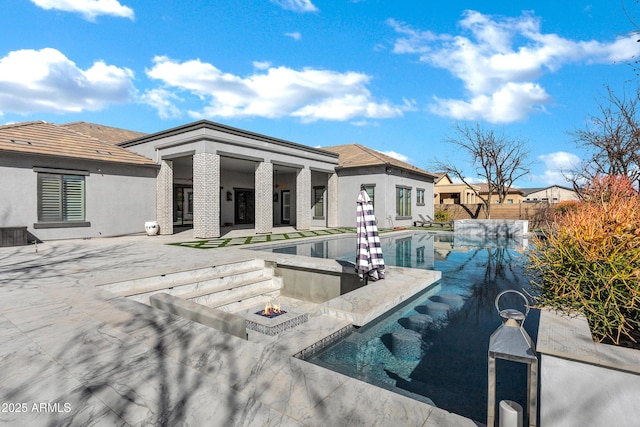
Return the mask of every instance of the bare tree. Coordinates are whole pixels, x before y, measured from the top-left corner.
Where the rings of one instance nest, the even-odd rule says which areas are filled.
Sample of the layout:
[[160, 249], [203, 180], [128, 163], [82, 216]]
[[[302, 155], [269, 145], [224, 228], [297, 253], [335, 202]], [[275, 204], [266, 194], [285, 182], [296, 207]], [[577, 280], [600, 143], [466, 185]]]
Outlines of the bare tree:
[[486, 217], [490, 218], [491, 199], [494, 194], [498, 196], [498, 203], [503, 203], [507, 196], [514, 182], [528, 173], [530, 164], [528, 160], [529, 153], [524, 141], [509, 138], [502, 133], [497, 133], [491, 129], [484, 129], [477, 122], [475, 126], [455, 124], [454, 136], [445, 138], [444, 142], [451, 144], [467, 153], [469, 157], [469, 162], [474, 170], [475, 176], [485, 181], [488, 187], [488, 195], [482, 195], [468, 178], [468, 174], [463, 165], [449, 161], [443, 162], [436, 160], [433, 166], [434, 170], [443, 171], [463, 182], [482, 202]]
[[623, 175], [628, 177], [634, 182], [640, 182], [640, 123], [638, 115], [640, 107], [640, 93], [636, 91], [631, 94], [616, 95], [611, 88], [607, 87], [607, 93], [598, 105], [599, 114], [588, 116], [586, 128], [571, 132], [578, 147], [585, 149], [588, 154], [587, 162], [578, 171], [574, 171], [572, 181], [575, 189], [580, 193], [581, 185], [584, 181], [590, 181], [597, 175]]

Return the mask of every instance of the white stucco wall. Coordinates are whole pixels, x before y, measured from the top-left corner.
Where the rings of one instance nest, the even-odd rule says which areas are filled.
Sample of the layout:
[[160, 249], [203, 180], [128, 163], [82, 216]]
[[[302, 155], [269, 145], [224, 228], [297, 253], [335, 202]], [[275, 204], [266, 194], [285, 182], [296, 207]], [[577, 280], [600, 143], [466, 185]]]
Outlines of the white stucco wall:
[[[48, 157], [9, 155], [4, 154], [0, 160], [0, 226], [27, 226], [29, 232], [39, 239], [46, 240], [77, 238], [105, 237], [144, 232], [144, 222], [155, 219], [155, 207], [156, 195], [155, 188], [156, 168], [132, 166], [82, 160], [53, 159]], [[86, 171], [90, 172], [85, 178], [85, 220], [90, 223], [89, 227], [34, 228], [34, 224], [38, 222], [37, 177], [34, 167]]]
[[524, 199], [525, 202], [541, 202], [556, 203], [567, 200], [580, 200], [576, 192], [572, 190], [556, 186], [551, 187], [547, 188], [528, 194]]
[[[434, 210], [433, 200], [434, 185], [428, 178], [419, 176], [395, 169], [387, 173], [385, 166], [338, 170], [339, 180], [339, 196], [338, 217], [339, 227], [355, 227], [356, 221], [356, 200], [361, 184], [370, 185], [375, 185], [375, 191], [374, 210], [379, 228], [404, 227], [413, 225], [413, 221], [420, 220], [420, 216], [433, 218]], [[411, 217], [406, 219], [397, 219], [396, 214], [396, 203], [395, 198], [397, 186], [411, 187]], [[425, 189], [425, 206], [417, 206], [416, 188]]]

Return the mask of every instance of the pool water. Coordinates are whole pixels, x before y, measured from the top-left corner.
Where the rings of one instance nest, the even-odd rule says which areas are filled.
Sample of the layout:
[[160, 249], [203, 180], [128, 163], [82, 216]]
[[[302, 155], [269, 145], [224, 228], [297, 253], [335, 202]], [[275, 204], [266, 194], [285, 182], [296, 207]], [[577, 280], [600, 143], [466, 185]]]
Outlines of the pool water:
[[[504, 290], [511, 289], [528, 291], [528, 281], [523, 274], [522, 251], [527, 241], [504, 240], [499, 242], [453, 235], [428, 235], [420, 234], [387, 241], [384, 260], [388, 263], [387, 253], [394, 264], [422, 268], [433, 268], [442, 271], [442, 279], [418, 296], [389, 312], [376, 321], [357, 330], [341, 340], [308, 359], [312, 363], [431, 404], [482, 423], [486, 423], [488, 346], [490, 334], [500, 326], [501, 321], [494, 305], [495, 297]], [[418, 354], [393, 354], [392, 332], [408, 329], [410, 316], [425, 313], [425, 307], [439, 296], [453, 299], [452, 295], [459, 295], [457, 304], [451, 304], [452, 308], [441, 316], [431, 313], [435, 321], [419, 335]], [[526, 408], [526, 365], [508, 361], [497, 360], [496, 401], [507, 399], [516, 401]], [[535, 310], [531, 310], [524, 327], [535, 342], [539, 315]], [[522, 300], [501, 298], [501, 307], [510, 306], [524, 312]]]
[[[385, 234], [380, 236], [381, 246], [386, 265], [414, 268], [434, 269], [436, 261], [444, 260], [454, 247], [460, 248], [481, 247], [487, 244], [486, 239], [467, 235], [459, 235], [451, 233], [418, 232]], [[303, 242], [263, 245], [250, 249], [260, 251], [338, 260], [354, 263], [356, 251], [356, 238], [354, 234], [349, 236], [333, 237]], [[504, 239], [498, 243], [503, 247], [514, 249], [518, 248], [523, 243], [514, 240]]]

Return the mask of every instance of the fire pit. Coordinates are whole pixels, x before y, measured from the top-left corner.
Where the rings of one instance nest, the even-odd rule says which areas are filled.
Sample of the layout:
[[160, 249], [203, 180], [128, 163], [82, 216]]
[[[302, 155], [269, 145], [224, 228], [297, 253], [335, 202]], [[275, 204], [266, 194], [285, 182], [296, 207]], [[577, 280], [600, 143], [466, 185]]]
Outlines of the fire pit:
[[293, 310], [286, 311], [280, 308], [280, 304], [269, 302], [264, 307], [256, 308], [247, 311], [245, 315], [247, 329], [271, 336], [276, 335], [304, 323], [308, 320], [308, 313], [300, 313]]
[[277, 304], [269, 302], [265, 305], [265, 308], [261, 311], [254, 313], [267, 318], [274, 318], [286, 313], [286, 311], [281, 310], [280, 305], [281, 304]]

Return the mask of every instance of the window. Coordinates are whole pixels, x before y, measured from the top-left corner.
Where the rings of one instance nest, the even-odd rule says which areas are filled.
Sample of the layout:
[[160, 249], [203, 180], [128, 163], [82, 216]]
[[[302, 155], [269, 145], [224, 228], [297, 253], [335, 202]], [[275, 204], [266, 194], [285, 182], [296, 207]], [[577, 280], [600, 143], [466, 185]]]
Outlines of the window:
[[425, 189], [417, 188], [416, 191], [416, 204], [420, 206], [424, 206], [425, 204]]
[[411, 216], [411, 187], [402, 187], [398, 186], [396, 189], [396, 213], [397, 217], [403, 217], [407, 218]]
[[313, 215], [314, 219], [324, 219], [324, 197], [325, 187], [313, 187]]
[[39, 169], [35, 169], [38, 174], [38, 219], [39, 223], [34, 225], [35, 228], [43, 228], [55, 226], [90, 226], [85, 220], [85, 176], [89, 173], [83, 172], [61, 171], [57, 173], [51, 173], [56, 170]]
[[367, 193], [370, 199], [371, 204], [375, 209], [375, 184], [364, 184], [365, 190]]

